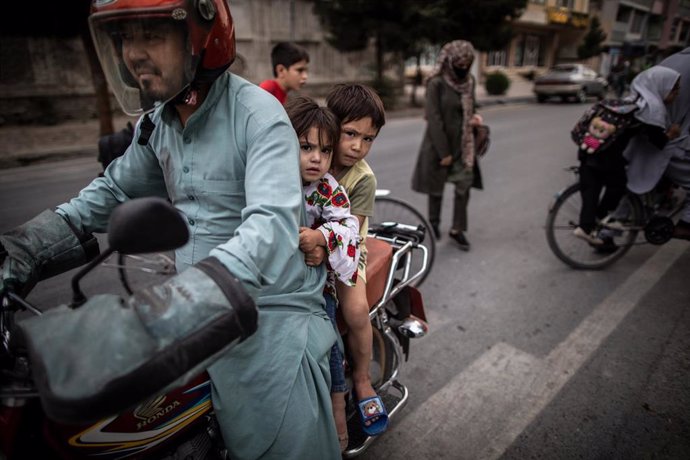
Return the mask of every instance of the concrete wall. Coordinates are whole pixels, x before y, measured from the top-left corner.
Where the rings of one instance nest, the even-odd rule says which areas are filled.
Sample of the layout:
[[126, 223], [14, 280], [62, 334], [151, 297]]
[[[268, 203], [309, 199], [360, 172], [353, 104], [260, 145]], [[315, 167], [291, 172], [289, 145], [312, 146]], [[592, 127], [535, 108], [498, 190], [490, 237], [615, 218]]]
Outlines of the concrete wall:
[[[0, 123], [53, 123], [63, 119], [83, 119], [96, 117], [94, 92], [88, 63], [81, 38], [48, 38], [0, 37]], [[370, 81], [373, 76], [374, 53], [371, 48], [361, 52], [340, 53], [326, 42], [326, 35], [317, 17], [313, 15], [311, 2], [296, 0], [235, 0], [230, 4], [236, 27], [238, 57], [231, 70], [256, 83], [271, 77], [270, 50], [279, 41], [294, 41], [305, 47], [310, 55], [310, 79], [302, 92], [317, 97], [323, 95], [332, 84], [347, 81]], [[401, 66], [390, 75], [402, 78]], [[113, 99], [112, 107], [117, 111], [117, 105]]]

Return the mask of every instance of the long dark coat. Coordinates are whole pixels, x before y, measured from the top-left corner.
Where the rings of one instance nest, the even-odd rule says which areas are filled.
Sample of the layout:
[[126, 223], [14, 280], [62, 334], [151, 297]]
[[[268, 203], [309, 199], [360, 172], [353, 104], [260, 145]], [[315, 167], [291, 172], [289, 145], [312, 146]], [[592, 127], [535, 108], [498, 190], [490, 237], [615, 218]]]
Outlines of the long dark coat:
[[[439, 164], [440, 160], [447, 155], [452, 154], [456, 162], [461, 161], [463, 112], [461, 102], [461, 96], [445, 82], [441, 74], [429, 79], [426, 92], [426, 113], [427, 125], [412, 178], [412, 189], [418, 192], [434, 195], [441, 195], [450, 169]], [[472, 187], [482, 189], [483, 185], [477, 157], [475, 158], [474, 175]]]

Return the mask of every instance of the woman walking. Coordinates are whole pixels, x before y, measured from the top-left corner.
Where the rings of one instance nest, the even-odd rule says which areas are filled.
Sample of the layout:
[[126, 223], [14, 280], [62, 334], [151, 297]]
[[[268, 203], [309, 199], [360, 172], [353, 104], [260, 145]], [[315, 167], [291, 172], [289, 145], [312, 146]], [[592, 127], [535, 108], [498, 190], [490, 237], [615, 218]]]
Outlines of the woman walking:
[[428, 194], [428, 215], [435, 237], [440, 238], [440, 218], [444, 186], [446, 182], [455, 184], [454, 208], [452, 225], [448, 235], [458, 243], [461, 249], [468, 250], [470, 245], [464, 233], [467, 229], [467, 207], [469, 200], [471, 187], [482, 189], [482, 181], [475, 150], [473, 127], [482, 124], [482, 118], [476, 113], [475, 81], [469, 71], [473, 61], [475, 51], [470, 41], [456, 40], [444, 45], [437, 60], [437, 68], [427, 84], [426, 99], [426, 114], [427, 126], [412, 179], [412, 189], [418, 192]]

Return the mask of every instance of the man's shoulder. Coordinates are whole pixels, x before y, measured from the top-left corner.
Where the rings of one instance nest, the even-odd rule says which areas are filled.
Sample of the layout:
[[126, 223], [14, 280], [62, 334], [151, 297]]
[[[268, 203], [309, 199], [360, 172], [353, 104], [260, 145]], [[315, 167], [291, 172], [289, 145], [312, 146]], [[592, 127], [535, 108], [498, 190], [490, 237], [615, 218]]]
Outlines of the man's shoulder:
[[287, 116], [283, 107], [277, 99], [267, 91], [252, 83], [238, 76], [231, 74], [230, 95], [233, 99], [236, 106], [236, 110], [242, 112], [247, 116], [255, 116], [259, 123], [273, 124], [276, 119], [287, 120]]

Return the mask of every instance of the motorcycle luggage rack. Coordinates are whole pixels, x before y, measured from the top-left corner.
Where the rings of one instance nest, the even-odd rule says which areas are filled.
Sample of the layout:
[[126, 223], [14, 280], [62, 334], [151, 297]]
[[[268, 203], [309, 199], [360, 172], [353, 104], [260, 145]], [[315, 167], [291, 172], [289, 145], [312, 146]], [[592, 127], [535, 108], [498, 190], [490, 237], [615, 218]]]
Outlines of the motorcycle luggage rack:
[[[365, 434], [362, 429], [361, 421], [355, 410], [355, 415], [348, 420], [348, 431], [350, 436], [348, 446], [343, 453], [343, 458], [353, 458], [361, 454], [375, 441], [376, 437], [372, 437]], [[389, 428], [393, 418], [407, 403], [409, 396], [408, 389], [402, 384], [396, 380], [393, 380], [387, 392], [380, 395], [384, 404], [388, 411], [389, 423]], [[391, 390], [395, 390], [396, 394], [392, 394]]]

